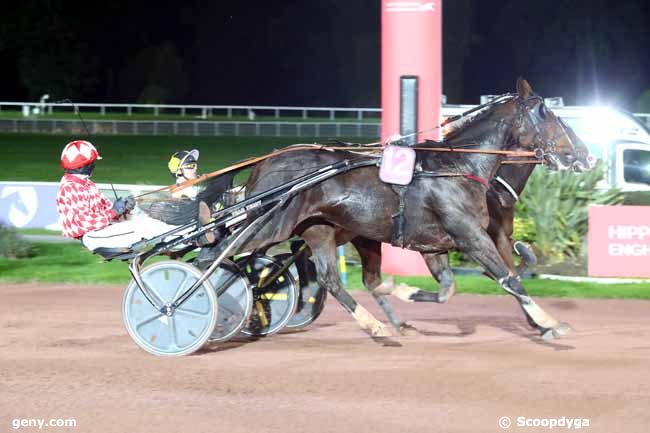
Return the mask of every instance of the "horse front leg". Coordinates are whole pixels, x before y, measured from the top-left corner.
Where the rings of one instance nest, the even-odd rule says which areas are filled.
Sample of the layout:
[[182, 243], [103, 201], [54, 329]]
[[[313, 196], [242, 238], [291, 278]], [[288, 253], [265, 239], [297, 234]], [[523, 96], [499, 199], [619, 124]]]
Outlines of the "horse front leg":
[[518, 301], [530, 324], [537, 328], [545, 339], [563, 336], [570, 331], [569, 325], [559, 322], [545, 311], [530, 297], [517, 276], [508, 268], [495, 245], [485, 231], [478, 228], [472, 229], [465, 226], [464, 230], [458, 230], [462, 235], [454, 237], [458, 248], [483, 266], [493, 277], [506, 292], [514, 296]]
[[[513, 241], [512, 237], [513, 229], [513, 220], [514, 216], [511, 212], [503, 216], [501, 220], [491, 219], [488, 231], [506, 265], [519, 276], [530, 267], [534, 267], [537, 263], [537, 259], [531, 248], [521, 241]], [[521, 259], [519, 266], [516, 266], [513, 259], [513, 250]]]
[[[488, 202], [489, 206], [490, 218], [488, 229], [488, 233], [493, 240], [501, 256], [504, 260], [508, 267], [519, 275], [523, 274], [528, 268], [536, 266], [537, 262], [537, 258], [530, 247], [521, 241], [513, 241], [512, 237], [514, 228], [514, 208], [510, 207], [504, 208], [497, 202]], [[514, 251], [521, 259], [519, 266], [515, 266], [512, 253]]]
[[537, 263], [537, 258], [533, 251], [531, 247], [525, 243], [521, 241], [513, 241], [512, 244], [512, 249], [520, 256], [521, 260], [519, 265], [517, 268], [517, 274], [521, 275], [530, 268], [536, 267]]
[[312, 256], [315, 261], [318, 282], [322, 287], [326, 287], [334, 297], [355, 319], [361, 328], [373, 337], [392, 337], [390, 330], [354, 299], [348, 292], [343, 289], [337, 266], [335, 229], [330, 226], [322, 225], [314, 225], [304, 230], [301, 235], [308, 245], [312, 252]]

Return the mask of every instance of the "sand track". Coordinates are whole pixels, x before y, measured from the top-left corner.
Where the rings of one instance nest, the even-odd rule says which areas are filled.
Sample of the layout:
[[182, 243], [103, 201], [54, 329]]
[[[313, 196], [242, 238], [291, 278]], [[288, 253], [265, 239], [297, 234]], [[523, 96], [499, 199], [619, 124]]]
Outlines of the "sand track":
[[[507, 431], [551, 431], [542, 427], [517, 427], [517, 417], [540, 418], [589, 418], [589, 432], [650, 432], [650, 301], [539, 299], [540, 304], [558, 319], [569, 322], [575, 330], [569, 337], [547, 344], [528, 328], [516, 303], [509, 297], [456, 296], [450, 305], [410, 304], [394, 301], [400, 315], [418, 328], [418, 333], [380, 344], [369, 339], [340, 307], [330, 301], [322, 317], [306, 330], [254, 342], [236, 342], [210, 347], [193, 356], [173, 359], [156, 358], [142, 351], [129, 339], [120, 319], [122, 288], [55, 285], [1, 285], [0, 293], [0, 432], [11, 431], [13, 418], [75, 418], [77, 428], [51, 427], [39, 431], [118, 432], [339, 432], [499, 432], [498, 418], [508, 415], [514, 424]], [[376, 315], [379, 309], [365, 292], [353, 295]], [[557, 426], [552, 431], [567, 431]]]

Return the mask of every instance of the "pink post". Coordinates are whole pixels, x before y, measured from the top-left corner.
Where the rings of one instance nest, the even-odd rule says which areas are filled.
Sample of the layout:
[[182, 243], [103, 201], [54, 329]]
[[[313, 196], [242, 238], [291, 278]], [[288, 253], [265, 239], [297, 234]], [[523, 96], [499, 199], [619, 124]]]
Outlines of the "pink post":
[[[406, 76], [417, 77], [417, 131], [425, 131], [417, 135], [417, 140], [434, 139], [439, 138], [439, 129], [434, 129], [440, 122], [440, 111], [442, 88], [442, 0], [426, 1], [405, 1], [381, 0], [382, 34], [382, 123], [381, 138], [383, 142], [392, 135], [400, 134], [400, 78]], [[383, 261], [382, 270], [388, 273], [402, 275], [430, 275], [420, 254], [414, 252], [397, 248], [384, 244], [382, 248]]]

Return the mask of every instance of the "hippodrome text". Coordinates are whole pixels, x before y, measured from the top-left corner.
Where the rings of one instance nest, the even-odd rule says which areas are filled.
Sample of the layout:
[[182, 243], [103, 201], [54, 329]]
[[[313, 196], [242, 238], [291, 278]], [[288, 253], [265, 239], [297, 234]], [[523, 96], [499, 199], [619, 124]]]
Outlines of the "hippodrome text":
[[[610, 225], [608, 228], [608, 238], [614, 240], [628, 241], [633, 240], [644, 242], [650, 235], [650, 226], [624, 225]], [[650, 256], [650, 244], [646, 243], [608, 243], [608, 256], [632, 256], [636, 257], [643, 256]]]

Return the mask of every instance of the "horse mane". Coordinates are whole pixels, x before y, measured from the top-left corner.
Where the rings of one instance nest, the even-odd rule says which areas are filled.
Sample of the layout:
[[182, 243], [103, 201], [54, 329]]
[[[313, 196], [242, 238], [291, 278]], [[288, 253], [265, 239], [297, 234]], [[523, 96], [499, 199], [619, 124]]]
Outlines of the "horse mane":
[[[443, 142], [447, 142], [456, 138], [465, 132], [469, 128], [482, 121], [494, 113], [495, 109], [516, 98], [516, 96], [511, 94], [504, 94], [499, 96], [487, 103], [472, 109], [460, 115], [458, 119], [454, 120], [449, 123], [451, 125], [458, 122], [456, 126], [443, 137]], [[475, 114], [470, 116], [472, 112], [478, 112]]]

